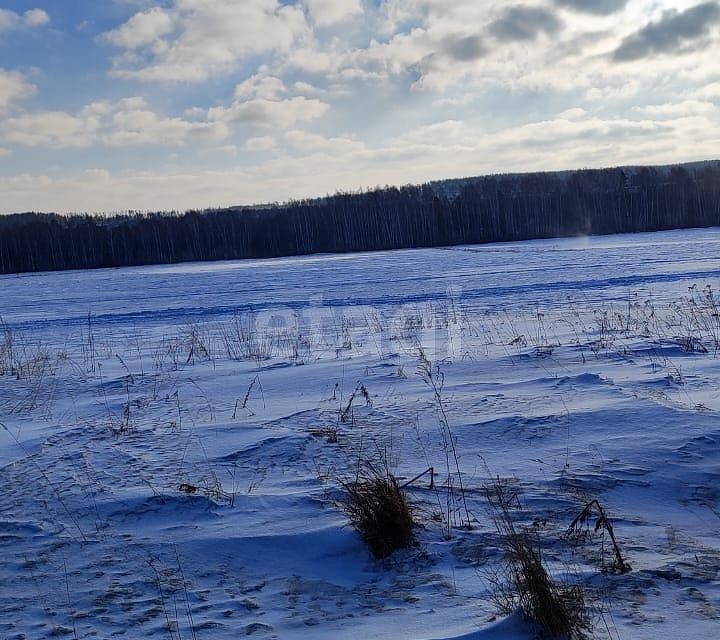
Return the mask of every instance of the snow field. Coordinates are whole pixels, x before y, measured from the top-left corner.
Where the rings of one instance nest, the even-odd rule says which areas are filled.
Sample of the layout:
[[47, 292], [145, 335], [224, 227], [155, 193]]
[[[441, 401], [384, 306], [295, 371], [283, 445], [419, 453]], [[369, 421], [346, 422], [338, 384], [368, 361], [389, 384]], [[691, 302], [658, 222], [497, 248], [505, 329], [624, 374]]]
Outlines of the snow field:
[[[519, 526], [530, 526], [555, 577], [585, 584], [599, 638], [712, 638], [720, 627], [720, 483], [720, 396], [718, 287], [720, 231], [705, 230], [430, 250], [2, 277], [0, 360], [0, 634], [3, 638], [90, 637], [231, 638], [532, 638], [535, 630], [517, 615], [498, 615], [493, 580], [503, 572], [502, 543], [484, 492], [495, 479], [520, 497]], [[403, 482], [433, 466], [435, 487], [424, 477], [406, 488], [417, 518], [417, 547], [374, 561], [340, 508], [342, 482], [352, 477], [359, 460], [387, 466]], [[625, 575], [602, 574], [608, 558], [607, 538], [571, 544], [563, 536], [575, 516], [592, 499], [600, 500], [633, 570]]]

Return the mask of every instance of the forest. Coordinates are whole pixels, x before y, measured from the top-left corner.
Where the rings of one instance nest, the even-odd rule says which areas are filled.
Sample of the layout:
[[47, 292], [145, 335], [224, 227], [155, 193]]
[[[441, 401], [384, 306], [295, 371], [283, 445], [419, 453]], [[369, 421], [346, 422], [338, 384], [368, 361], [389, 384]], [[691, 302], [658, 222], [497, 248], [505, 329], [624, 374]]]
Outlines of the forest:
[[33, 212], [0, 215], [0, 273], [12, 273], [286, 256], [324, 252], [348, 252], [485, 243], [555, 237], [647, 231], [720, 225], [720, 161], [658, 167], [631, 167], [560, 172], [496, 175], [431, 182], [416, 186], [391, 187], [269, 205], [174, 212], [133, 212], [108, 216], [81, 214], [66, 215]]

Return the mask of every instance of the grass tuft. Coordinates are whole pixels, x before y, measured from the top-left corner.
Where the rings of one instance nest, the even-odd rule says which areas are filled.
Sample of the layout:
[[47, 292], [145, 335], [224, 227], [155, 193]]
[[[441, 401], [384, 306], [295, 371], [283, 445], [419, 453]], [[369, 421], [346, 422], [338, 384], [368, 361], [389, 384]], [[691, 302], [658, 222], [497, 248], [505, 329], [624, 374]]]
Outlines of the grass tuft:
[[530, 533], [516, 528], [511, 513], [514, 506], [519, 504], [516, 494], [510, 494], [498, 479], [485, 493], [495, 510], [494, 520], [497, 528], [502, 537], [502, 545], [506, 559], [506, 574], [510, 585], [501, 589], [511, 589], [503, 593], [503, 601], [520, 610], [525, 617], [538, 625], [540, 637], [579, 640], [586, 638], [590, 623], [582, 584], [568, 585], [558, 583], [551, 577], [543, 563], [539, 543], [534, 543]]
[[413, 534], [414, 523], [411, 509], [405, 493], [392, 474], [379, 474], [372, 472], [370, 476], [344, 485], [346, 495], [343, 504], [343, 509], [370, 549], [375, 558], [382, 559], [387, 557], [397, 550], [411, 547], [414, 539]]

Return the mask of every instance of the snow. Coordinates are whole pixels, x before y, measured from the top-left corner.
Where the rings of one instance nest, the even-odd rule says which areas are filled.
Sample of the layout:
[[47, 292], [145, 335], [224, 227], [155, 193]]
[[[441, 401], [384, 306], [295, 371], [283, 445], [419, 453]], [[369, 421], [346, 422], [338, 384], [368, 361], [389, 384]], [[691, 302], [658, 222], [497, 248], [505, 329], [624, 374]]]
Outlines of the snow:
[[[521, 523], [535, 524], [547, 563], [558, 578], [569, 572], [586, 583], [596, 618], [595, 638], [715, 638], [720, 628], [720, 369], [717, 361], [720, 325], [714, 305], [720, 277], [720, 229], [713, 229], [477, 246], [0, 277], [0, 369], [11, 360], [15, 370], [0, 377], [0, 637], [261, 638], [375, 638], [424, 640], [533, 638], [535, 629], [518, 614], [497, 613], [489, 579], [504, 563], [484, 488], [496, 478], [521, 493]], [[376, 562], [341, 510], [342, 482], [352, 477], [359, 458], [388, 466], [405, 481], [433, 466], [438, 487], [431, 489], [426, 476], [407, 487], [419, 523], [416, 547]], [[624, 576], [601, 573], [597, 540], [572, 549], [562, 533], [592, 498], [604, 507], [633, 570]], [[436, 397], [423, 371], [422, 353], [429, 362], [456, 449], [472, 527], [459, 526], [465, 515]], [[452, 481], [450, 538], [447, 533], [448, 478]], [[349, 397], [363, 384], [372, 402], [357, 394], [348, 410]]]

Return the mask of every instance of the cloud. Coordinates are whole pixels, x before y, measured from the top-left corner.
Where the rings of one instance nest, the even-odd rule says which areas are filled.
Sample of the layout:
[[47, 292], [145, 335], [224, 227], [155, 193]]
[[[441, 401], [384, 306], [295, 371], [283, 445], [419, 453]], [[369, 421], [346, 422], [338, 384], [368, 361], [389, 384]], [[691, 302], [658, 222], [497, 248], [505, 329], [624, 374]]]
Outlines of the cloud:
[[[417, 27], [410, 31], [397, 33], [385, 42], [371, 41], [367, 47], [355, 49], [341, 56], [336, 61], [336, 72], [347, 77], [366, 77], [387, 78], [405, 73], [425, 58], [437, 51], [440, 46], [440, 38], [436, 37], [425, 28]], [[450, 34], [442, 34], [444, 38]]]
[[288, 91], [280, 78], [262, 73], [257, 73], [241, 83], [236, 85], [234, 93], [236, 98], [241, 99], [253, 98], [268, 99], [275, 99]]
[[[351, 91], [360, 83], [393, 83], [400, 92], [410, 86], [413, 90], [439, 92], [482, 78], [487, 82], [494, 78], [511, 78], [522, 68], [536, 68], [548, 60], [547, 40], [539, 38], [539, 34], [557, 34], [564, 23], [549, 9], [535, 5], [517, 4], [508, 8], [506, 3], [496, 0], [480, 3], [464, 0], [448, 3], [441, 0], [384, 0], [379, 3], [364, 2], [366, 15], [357, 28], [327, 37], [317, 34], [310, 40], [301, 40], [287, 53], [277, 56], [270, 69], [323, 74], [333, 94], [341, 86]], [[492, 29], [501, 41], [522, 41], [524, 45], [510, 60], [501, 47], [492, 46]]]
[[442, 121], [416, 128], [372, 147], [358, 140], [292, 131], [282, 138], [289, 148], [275, 148], [270, 159], [247, 166], [236, 166], [241, 157], [233, 160], [233, 168], [218, 170], [190, 169], [176, 172], [134, 170], [109, 172], [93, 164], [84, 170], [58, 174], [39, 171], [34, 175], [0, 176], [0, 211], [36, 209], [57, 211], [186, 208], [273, 201], [382, 184], [416, 183], [431, 179], [503, 171], [567, 169], [582, 166], [602, 166], [654, 162], [671, 162], [716, 157], [720, 129], [720, 121], [713, 113], [672, 118], [668, 111], [659, 122], [644, 114], [641, 118], [584, 116], [575, 110], [558, 116], [490, 131], [456, 120]]
[[208, 110], [208, 120], [213, 122], [237, 123], [262, 128], [269, 127], [288, 128], [300, 122], [308, 122], [324, 115], [330, 109], [329, 105], [316, 98], [310, 98], [300, 95], [286, 97], [290, 92], [280, 78], [261, 72], [255, 74], [235, 87], [235, 100], [228, 106], [217, 106]]
[[92, 123], [86, 122], [83, 118], [59, 111], [48, 111], [35, 114], [26, 114], [11, 118], [0, 122], [0, 139], [8, 143], [32, 147], [77, 147], [90, 146], [92, 142]]
[[248, 100], [238, 100], [228, 107], [214, 107], [209, 110], [208, 115], [211, 122], [238, 123], [258, 127], [275, 127], [286, 128], [301, 122], [307, 122], [323, 116], [329, 109], [329, 105], [317, 99], [308, 99], [301, 95], [285, 99], [273, 99], [255, 98]]
[[323, 95], [327, 91], [307, 82], [302, 81], [298, 81], [293, 84], [293, 89], [297, 92], [307, 96], [310, 95]]
[[702, 3], [682, 12], [673, 9], [665, 11], [658, 22], [651, 22], [638, 31], [625, 38], [613, 54], [613, 59], [618, 62], [624, 62], [633, 61], [648, 57], [654, 54], [663, 54], [680, 52], [691, 43], [709, 34], [712, 27], [720, 22], [720, 5], [714, 1]]
[[553, 34], [560, 30], [562, 23], [551, 11], [538, 6], [515, 5], [504, 10], [501, 16], [492, 22], [488, 27], [491, 34], [499, 41], [524, 41], [535, 40], [541, 33]]
[[161, 42], [162, 37], [173, 31], [173, 19], [169, 13], [161, 8], [155, 7], [146, 11], [137, 13], [118, 29], [104, 33], [102, 37], [108, 42], [118, 47], [126, 49], [135, 49]]
[[411, 82], [414, 89], [423, 90], [440, 90], [458, 83], [478, 67], [478, 61], [486, 57], [489, 53], [477, 26], [475, 32], [469, 31], [465, 23], [452, 21], [433, 22], [425, 26], [415, 27], [407, 32], [399, 32], [384, 42], [373, 41], [366, 47], [339, 54], [333, 58], [333, 69], [327, 75], [333, 80], [345, 83], [358, 80], [393, 81], [404, 76]]
[[229, 134], [228, 126], [219, 122], [195, 122], [177, 118], [159, 116], [151, 110], [143, 98], [133, 97], [116, 102], [98, 101], [87, 105], [75, 114], [59, 111], [44, 111], [17, 115], [0, 121], [0, 139], [6, 143], [30, 147], [57, 148], [78, 148], [95, 146], [120, 147], [153, 145], [162, 146], [181, 146], [192, 143], [215, 142], [225, 139]]
[[50, 17], [44, 10], [36, 8], [26, 11], [23, 15], [23, 21], [27, 26], [34, 27], [44, 26], [50, 23]]
[[119, 28], [104, 34], [105, 39], [124, 50], [113, 62], [113, 75], [147, 81], [200, 82], [213, 75], [230, 71], [250, 56], [290, 51], [294, 43], [312, 35], [302, 7], [271, 0], [213, 0], [174, 0], [167, 9], [156, 8], [137, 13]]
[[13, 103], [30, 96], [36, 92], [36, 87], [27, 81], [22, 74], [16, 71], [9, 71], [0, 68], [0, 114], [9, 108]]
[[298, 130], [293, 130], [286, 133], [284, 138], [290, 147], [303, 153], [310, 154], [320, 153], [329, 154], [335, 157], [348, 153], [361, 151], [367, 148], [365, 144], [355, 139], [346, 137], [326, 137], [321, 135]]
[[[390, 158], [413, 157], [413, 169], [425, 173], [425, 180], [444, 176], [475, 175], [491, 172], [564, 169], [585, 166], [606, 166], [614, 164], [648, 163], [648, 157], [654, 157], [656, 162], [679, 161], [714, 156], [720, 129], [720, 122], [710, 114], [694, 117], [663, 118], [660, 122], [649, 118], [634, 119], [623, 117], [600, 118], [573, 109], [552, 118], [490, 131], [458, 121], [441, 122], [416, 128], [392, 141], [387, 148], [377, 151], [377, 164], [385, 167], [386, 174], [390, 175], [395, 164]], [[693, 139], [694, 149], [677, 145]], [[412, 181], [424, 180], [417, 175]]]
[[243, 150], [254, 152], [271, 150], [276, 147], [276, 141], [274, 137], [270, 136], [262, 136], [260, 137], [254, 137], [247, 140], [243, 146]]
[[181, 118], [159, 116], [152, 111], [142, 98], [134, 98], [121, 101], [117, 104], [111, 106], [103, 122], [107, 121], [106, 130], [100, 137], [100, 141], [108, 146], [160, 145], [179, 146], [195, 143], [223, 141], [229, 134], [229, 129], [223, 123], [202, 121], [198, 122], [185, 120]]
[[454, 145], [473, 140], [469, 135], [477, 136], [479, 132], [477, 130], [473, 130], [471, 135], [471, 127], [459, 120], [446, 120], [416, 127], [400, 138], [403, 140], [426, 145], [441, 145], [443, 144]]
[[454, 59], [458, 61], [471, 61], [483, 57], [487, 52], [481, 37], [474, 35], [455, 38], [449, 38], [444, 44], [444, 51], [450, 55]]
[[19, 24], [19, 16], [15, 13], [11, 11], [3, 9], [0, 9], [0, 30], [3, 30], [13, 28]]
[[0, 8], [0, 31], [7, 30], [24, 26], [33, 28], [43, 26], [50, 23], [50, 17], [43, 9], [36, 8], [26, 11], [21, 15], [13, 11]]
[[328, 27], [347, 22], [352, 19], [363, 13], [363, 8], [361, 0], [304, 0], [305, 5], [315, 24], [319, 27]]
[[660, 120], [665, 119], [674, 119], [692, 116], [713, 116], [717, 117], [720, 113], [720, 108], [712, 102], [696, 100], [685, 100], [681, 102], [657, 104], [635, 107], [634, 111], [641, 113], [645, 116]]
[[720, 82], [716, 81], [690, 91], [688, 95], [691, 99], [711, 101], [713, 102], [720, 103]]
[[316, 46], [305, 46], [293, 49], [289, 55], [285, 62], [286, 67], [291, 68], [299, 69], [308, 73], [321, 74], [330, 71], [337, 64], [337, 60], [333, 60], [333, 52], [329, 51], [324, 51]]
[[555, 4], [565, 8], [572, 9], [580, 12], [584, 12], [599, 15], [608, 15], [622, 10], [627, 4], [629, 0], [555, 0]]
[[573, 107], [563, 111], [557, 115], [557, 118], [561, 120], [581, 120], [585, 118], [588, 114], [586, 110], [582, 108], [578, 107]]

